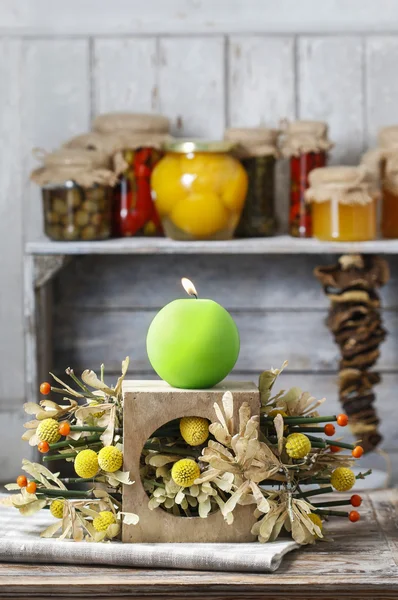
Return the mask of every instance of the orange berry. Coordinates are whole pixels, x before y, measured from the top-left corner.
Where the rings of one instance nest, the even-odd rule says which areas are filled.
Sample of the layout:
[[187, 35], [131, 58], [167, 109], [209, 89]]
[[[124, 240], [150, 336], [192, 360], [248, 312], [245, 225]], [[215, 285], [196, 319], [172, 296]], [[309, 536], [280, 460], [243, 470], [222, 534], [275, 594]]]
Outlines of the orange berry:
[[37, 490], [37, 486], [35, 482], [32, 481], [28, 483], [26, 487], [27, 492], [31, 494], [35, 494], [36, 490]]
[[354, 523], [360, 520], [360, 514], [356, 511], [351, 511], [349, 514], [349, 520]]
[[329, 437], [334, 435], [335, 433], [335, 427], [333, 424], [329, 423], [324, 426], [324, 431], [325, 435], [329, 436]]
[[362, 447], [360, 446], [356, 446], [352, 451], [352, 456], [355, 458], [359, 459], [363, 455], [364, 451]]
[[49, 443], [46, 441], [41, 441], [40, 443], [39, 441], [38, 448], [39, 452], [44, 454], [48, 452], [50, 449]]
[[49, 394], [51, 390], [51, 386], [50, 383], [46, 382], [43, 382], [40, 386], [40, 393], [44, 395], [48, 395]]
[[330, 447], [330, 451], [333, 453], [337, 453], [342, 451], [342, 448], [337, 446], [331, 445]]
[[71, 428], [69, 422], [64, 422], [59, 425], [59, 432], [62, 436], [66, 436], [69, 435]]
[[357, 494], [355, 494], [351, 496], [350, 502], [353, 507], [357, 507], [361, 506], [362, 502], [362, 497]]
[[344, 427], [348, 424], [348, 419], [347, 415], [343, 414], [339, 414], [337, 417], [337, 422], [339, 426]]
[[22, 475], [21, 475], [17, 477], [16, 482], [17, 483], [19, 487], [24, 488], [22, 487], [26, 487], [27, 483], [27, 479], [26, 476]]

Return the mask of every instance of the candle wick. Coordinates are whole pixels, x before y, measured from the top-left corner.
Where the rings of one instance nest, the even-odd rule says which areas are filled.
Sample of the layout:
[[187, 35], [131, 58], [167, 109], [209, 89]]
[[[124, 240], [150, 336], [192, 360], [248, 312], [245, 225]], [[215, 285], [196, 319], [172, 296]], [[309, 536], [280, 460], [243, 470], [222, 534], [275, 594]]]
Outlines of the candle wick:
[[198, 299], [198, 298], [197, 294], [193, 293], [191, 294], [196, 298], [194, 299]]

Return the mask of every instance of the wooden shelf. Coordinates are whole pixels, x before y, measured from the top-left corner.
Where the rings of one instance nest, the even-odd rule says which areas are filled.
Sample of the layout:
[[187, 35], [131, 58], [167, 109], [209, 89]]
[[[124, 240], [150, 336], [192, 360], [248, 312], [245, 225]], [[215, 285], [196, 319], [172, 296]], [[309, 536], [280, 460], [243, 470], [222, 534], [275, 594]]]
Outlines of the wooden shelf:
[[320, 254], [337, 253], [398, 254], [398, 240], [380, 240], [356, 243], [322, 242], [315, 239], [298, 239], [285, 235], [268, 238], [237, 239], [226, 241], [211, 241], [179, 242], [164, 238], [124, 238], [100, 241], [54, 242], [44, 238], [36, 241], [27, 242], [26, 253], [32, 255], [77, 255], [100, 254], [259, 254]]

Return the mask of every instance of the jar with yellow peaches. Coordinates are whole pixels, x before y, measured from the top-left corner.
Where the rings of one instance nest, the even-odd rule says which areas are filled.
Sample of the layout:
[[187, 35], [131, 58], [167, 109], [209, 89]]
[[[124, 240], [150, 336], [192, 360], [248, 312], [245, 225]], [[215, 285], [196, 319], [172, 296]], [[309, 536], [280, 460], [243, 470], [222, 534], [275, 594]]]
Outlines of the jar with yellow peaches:
[[357, 167], [337, 166], [314, 169], [309, 175], [309, 188], [305, 194], [306, 200], [312, 204], [313, 236], [321, 240], [348, 242], [366, 241], [375, 239], [377, 230], [376, 221], [376, 207], [379, 193], [373, 180], [366, 168], [362, 166]]
[[223, 240], [231, 238], [239, 221], [245, 200], [248, 185], [247, 174], [239, 161], [230, 154], [234, 145], [229, 141], [180, 140], [167, 143], [164, 148], [166, 153], [153, 170], [151, 180], [152, 192], [156, 208], [162, 220], [164, 231], [168, 237], [178, 240]]

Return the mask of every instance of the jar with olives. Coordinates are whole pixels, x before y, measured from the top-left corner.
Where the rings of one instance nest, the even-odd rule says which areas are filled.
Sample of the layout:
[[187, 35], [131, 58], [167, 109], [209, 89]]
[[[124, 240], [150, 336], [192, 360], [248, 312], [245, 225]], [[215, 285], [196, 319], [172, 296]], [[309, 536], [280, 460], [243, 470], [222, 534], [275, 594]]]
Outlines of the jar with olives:
[[94, 134], [103, 136], [102, 140], [96, 140], [101, 147], [103, 140], [108, 140], [113, 159], [114, 169], [119, 179], [114, 189], [113, 235], [120, 237], [139, 235], [162, 235], [162, 226], [151, 195], [150, 178], [154, 167], [162, 156], [161, 151], [162, 144], [169, 139], [169, 133], [170, 124], [169, 119], [160, 115], [139, 114], [131, 113], [111, 113], [98, 116], [94, 121]]
[[314, 236], [321, 240], [328, 241], [367, 241], [375, 239], [377, 230], [376, 221], [376, 210], [379, 193], [373, 179], [365, 167], [336, 166], [314, 169], [309, 175], [310, 188], [306, 190], [305, 196], [307, 201], [312, 203], [313, 230]]
[[326, 123], [315, 121], [298, 121], [287, 124], [282, 145], [282, 152], [283, 156], [290, 158], [290, 197], [289, 232], [291, 236], [306, 238], [312, 236], [312, 229], [311, 206], [305, 200], [305, 191], [309, 186], [308, 177], [310, 172], [316, 168], [324, 167], [327, 162], [327, 151], [333, 146], [328, 139], [328, 127]]
[[177, 240], [224, 240], [232, 237], [240, 218], [247, 192], [248, 180], [246, 172], [238, 160], [230, 154], [234, 145], [229, 141], [179, 140], [165, 145], [166, 154], [153, 170], [151, 182], [155, 204], [161, 218], [166, 235]]
[[52, 153], [42, 155], [43, 166], [33, 171], [31, 175], [31, 180], [41, 186], [44, 212], [44, 226], [45, 234], [51, 239], [57, 241], [92, 240], [100, 240], [110, 237], [111, 231], [112, 197], [112, 188], [116, 183], [117, 179], [113, 171], [108, 168], [107, 156], [99, 152], [74, 149], [62, 149]]
[[275, 165], [278, 154], [277, 147], [278, 130], [263, 128], [230, 128], [225, 133], [225, 139], [237, 143], [233, 153], [240, 160], [248, 175], [248, 188], [242, 214], [235, 233], [236, 237], [261, 237], [275, 235], [277, 225], [275, 215]]

